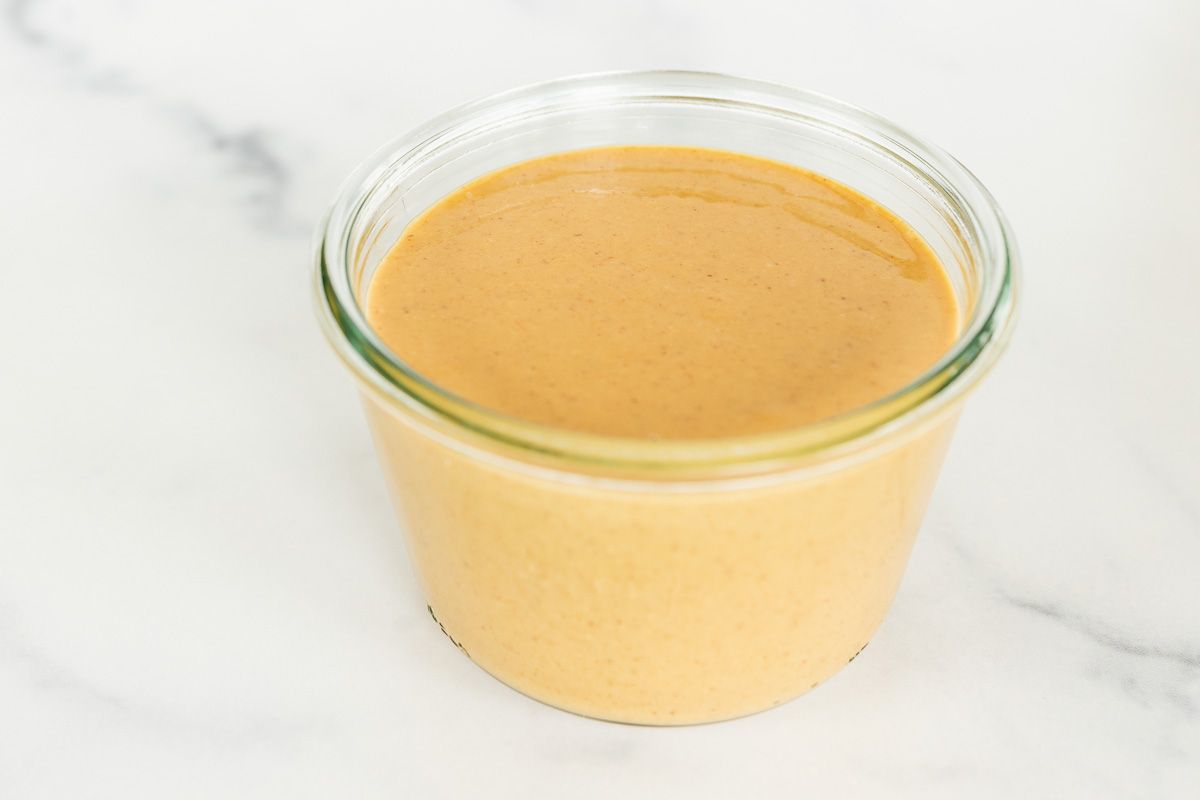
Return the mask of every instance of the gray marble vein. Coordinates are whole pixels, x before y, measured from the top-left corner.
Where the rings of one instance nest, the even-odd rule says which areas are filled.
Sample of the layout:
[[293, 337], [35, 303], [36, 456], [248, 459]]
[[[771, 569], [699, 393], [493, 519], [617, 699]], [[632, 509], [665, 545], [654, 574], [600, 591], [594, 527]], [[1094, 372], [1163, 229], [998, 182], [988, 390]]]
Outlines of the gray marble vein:
[[286, 208], [292, 177], [291, 168], [274, 142], [272, 133], [262, 129], [226, 129], [196, 106], [156, 103], [152, 106], [160, 113], [171, 118], [194, 138], [202, 142], [227, 165], [234, 175], [244, 180], [248, 186], [244, 202], [253, 215], [256, 226], [264, 231], [294, 237], [308, 236], [311, 226], [310, 222], [292, 217]]
[[1154, 643], [1136, 641], [1110, 630], [1099, 620], [1071, 610], [1061, 608], [1053, 604], [1019, 597], [997, 590], [997, 595], [1007, 604], [1051, 620], [1105, 648], [1123, 654], [1166, 661], [1191, 670], [1200, 670], [1200, 652], [1181, 645], [1170, 646]]
[[3, 18], [6, 26], [12, 36], [28, 45], [36, 47], [45, 47], [51, 45], [51, 40], [44, 32], [33, 25], [30, 18], [32, 9], [36, 4], [36, 0], [7, 0], [5, 5]]
[[959, 536], [949, 535], [947, 540], [953, 553], [989, 582], [993, 596], [1006, 605], [1042, 617], [1078, 634], [1104, 649], [1124, 655], [1161, 660], [1191, 670], [1200, 670], [1200, 652], [1187, 644], [1165, 644], [1135, 640], [1112, 630], [1096, 617], [1077, 610], [1064, 608], [1055, 603], [1036, 599], [1019, 593], [1004, 585], [987, 569], [979, 556], [966, 548]]
[[3, 18], [7, 29], [13, 38], [54, 63], [88, 90], [136, 97], [148, 113], [170, 122], [177, 131], [202, 144], [229, 173], [249, 187], [243, 194], [249, 224], [260, 232], [294, 238], [308, 237], [312, 222], [293, 217], [288, 210], [288, 196], [292, 179], [290, 166], [276, 142], [277, 136], [263, 128], [232, 128], [219, 122], [215, 116], [198, 105], [164, 97], [133, 76], [109, 69], [98, 68], [90, 60], [86, 49], [34, 21], [34, 12], [39, 0], [8, 0]]
[[35, 12], [40, 4], [39, 0], [8, 0], [2, 17], [4, 29], [19, 43], [36, 51], [39, 56], [55, 64], [84, 88], [91, 91], [123, 95], [136, 94], [139, 88], [129, 77], [116, 70], [96, 68], [89, 62], [87, 50], [79, 44], [55, 35], [52, 31], [34, 21]]

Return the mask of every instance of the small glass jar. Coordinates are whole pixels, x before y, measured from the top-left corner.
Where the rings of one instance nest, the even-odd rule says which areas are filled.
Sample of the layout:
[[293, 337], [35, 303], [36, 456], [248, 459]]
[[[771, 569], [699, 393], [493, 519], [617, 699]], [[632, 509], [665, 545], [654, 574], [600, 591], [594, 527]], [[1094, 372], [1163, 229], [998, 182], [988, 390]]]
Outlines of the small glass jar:
[[[994, 364], [1012, 328], [1017, 255], [1010, 230], [992, 198], [975, 177], [945, 153], [872, 114], [809, 92], [715, 74], [654, 72], [575, 77], [512, 91], [453, 110], [387, 145], [349, 178], [325, 222], [318, 251], [317, 293], [321, 319], [334, 348], [358, 380], [376, 445], [431, 612], [453, 642], [493, 676], [534, 698], [591, 717], [646, 724], [692, 724], [740, 716], [777, 705], [812, 688], [851, 661], [877, 629], [896, 591], [964, 396]], [[410, 221], [442, 197], [481, 174], [534, 157], [590, 146], [695, 145], [789, 162], [846, 184], [891, 210], [924, 237], [948, 271], [961, 311], [960, 336], [941, 359], [911, 384], [864, 407], [795, 430], [720, 440], [662, 441], [609, 438], [539, 425], [486, 409], [434, 385], [386, 348], [364, 318], [364, 297], [377, 267]]]

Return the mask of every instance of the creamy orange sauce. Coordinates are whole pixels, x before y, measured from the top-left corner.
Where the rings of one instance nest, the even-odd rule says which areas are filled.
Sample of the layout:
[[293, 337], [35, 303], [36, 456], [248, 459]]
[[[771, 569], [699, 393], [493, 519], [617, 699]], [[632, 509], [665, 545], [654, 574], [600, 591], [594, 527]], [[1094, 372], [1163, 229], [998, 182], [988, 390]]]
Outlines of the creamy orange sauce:
[[863, 405], [906, 385], [946, 351], [956, 332], [956, 302], [947, 276], [928, 246], [904, 223], [869, 199], [830, 180], [791, 166], [727, 152], [672, 147], [614, 147], [571, 152], [524, 162], [478, 179], [441, 201], [412, 223], [376, 273], [368, 296], [368, 318], [388, 346], [432, 382], [481, 405], [536, 422], [607, 435], [650, 438], [705, 438], [757, 433], [795, 427]]
[[[835, 183], [798, 169], [745, 156], [694, 149], [626, 147], [568, 153], [517, 165], [477, 180], [438, 203], [409, 227], [379, 270], [369, 293], [369, 320], [395, 352], [428, 378], [470, 400], [524, 419], [601, 434], [677, 439], [731, 436], [798, 426], [867, 403], [911, 381], [947, 349], [955, 332], [956, 305], [945, 272], [911, 229], [871, 201]], [[388, 398], [368, 391], [366, 410], [431, 611], [455, 644], [491, 674], [535, 698], [582, 714], [630, 722], [672, 724], [711, 721], [760, 711], [804, 692], [846, 665], [874, 633], [894, 595], [956, 417], [957, 407], [894, 435], [864, 457], [823, 469], [746, 482], [594, 481], [581, 472], [530, 471], [517, 461], [483, 456], [489, 444], [431, 424]]]

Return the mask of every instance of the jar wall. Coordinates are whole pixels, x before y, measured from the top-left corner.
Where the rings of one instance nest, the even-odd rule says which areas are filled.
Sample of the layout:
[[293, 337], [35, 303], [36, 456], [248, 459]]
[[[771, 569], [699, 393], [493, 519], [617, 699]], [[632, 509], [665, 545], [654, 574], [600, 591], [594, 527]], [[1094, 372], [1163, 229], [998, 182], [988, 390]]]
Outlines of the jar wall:
[[774, 706], [810, 689], [848, 663], [878, 628], [898, 586], [959, 411], [954, 407], [919, 431], [906, 433], [849, 464], [813, 474], [803, 471], [761, 482], [675, 484], [671, 483], [562, 480], [449, 444], [407, 414], [367, 392], [364, 405], [410, 551], [433, 614], [448, 634], [477, 664], [508, 685], [549, 704], [589, 716], [635, 723], [684, 724], [736, 717]]

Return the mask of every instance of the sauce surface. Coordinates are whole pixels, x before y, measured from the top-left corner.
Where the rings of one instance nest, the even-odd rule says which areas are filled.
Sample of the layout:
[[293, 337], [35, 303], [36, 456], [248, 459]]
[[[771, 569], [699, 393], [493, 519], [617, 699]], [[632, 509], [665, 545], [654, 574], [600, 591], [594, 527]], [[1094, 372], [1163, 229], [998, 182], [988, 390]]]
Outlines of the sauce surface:
[[958, 329], [954, 289], [935, 255], [911, 228], [873, 201], [831, 180], [788, 165], [723, 151], [675, 147], [609, 147], [564, 153], [523, 162], [477, 179], [438, 202], [410, 225], [377, 271], [367, 296], [367, 317], [389, 348], [432, 382], [470, 401], [529, 421], [598, 434], [639, 438], [692, 439], [746, 435], [796, 427], [862, 406], [908, 384], [947, 351]]

